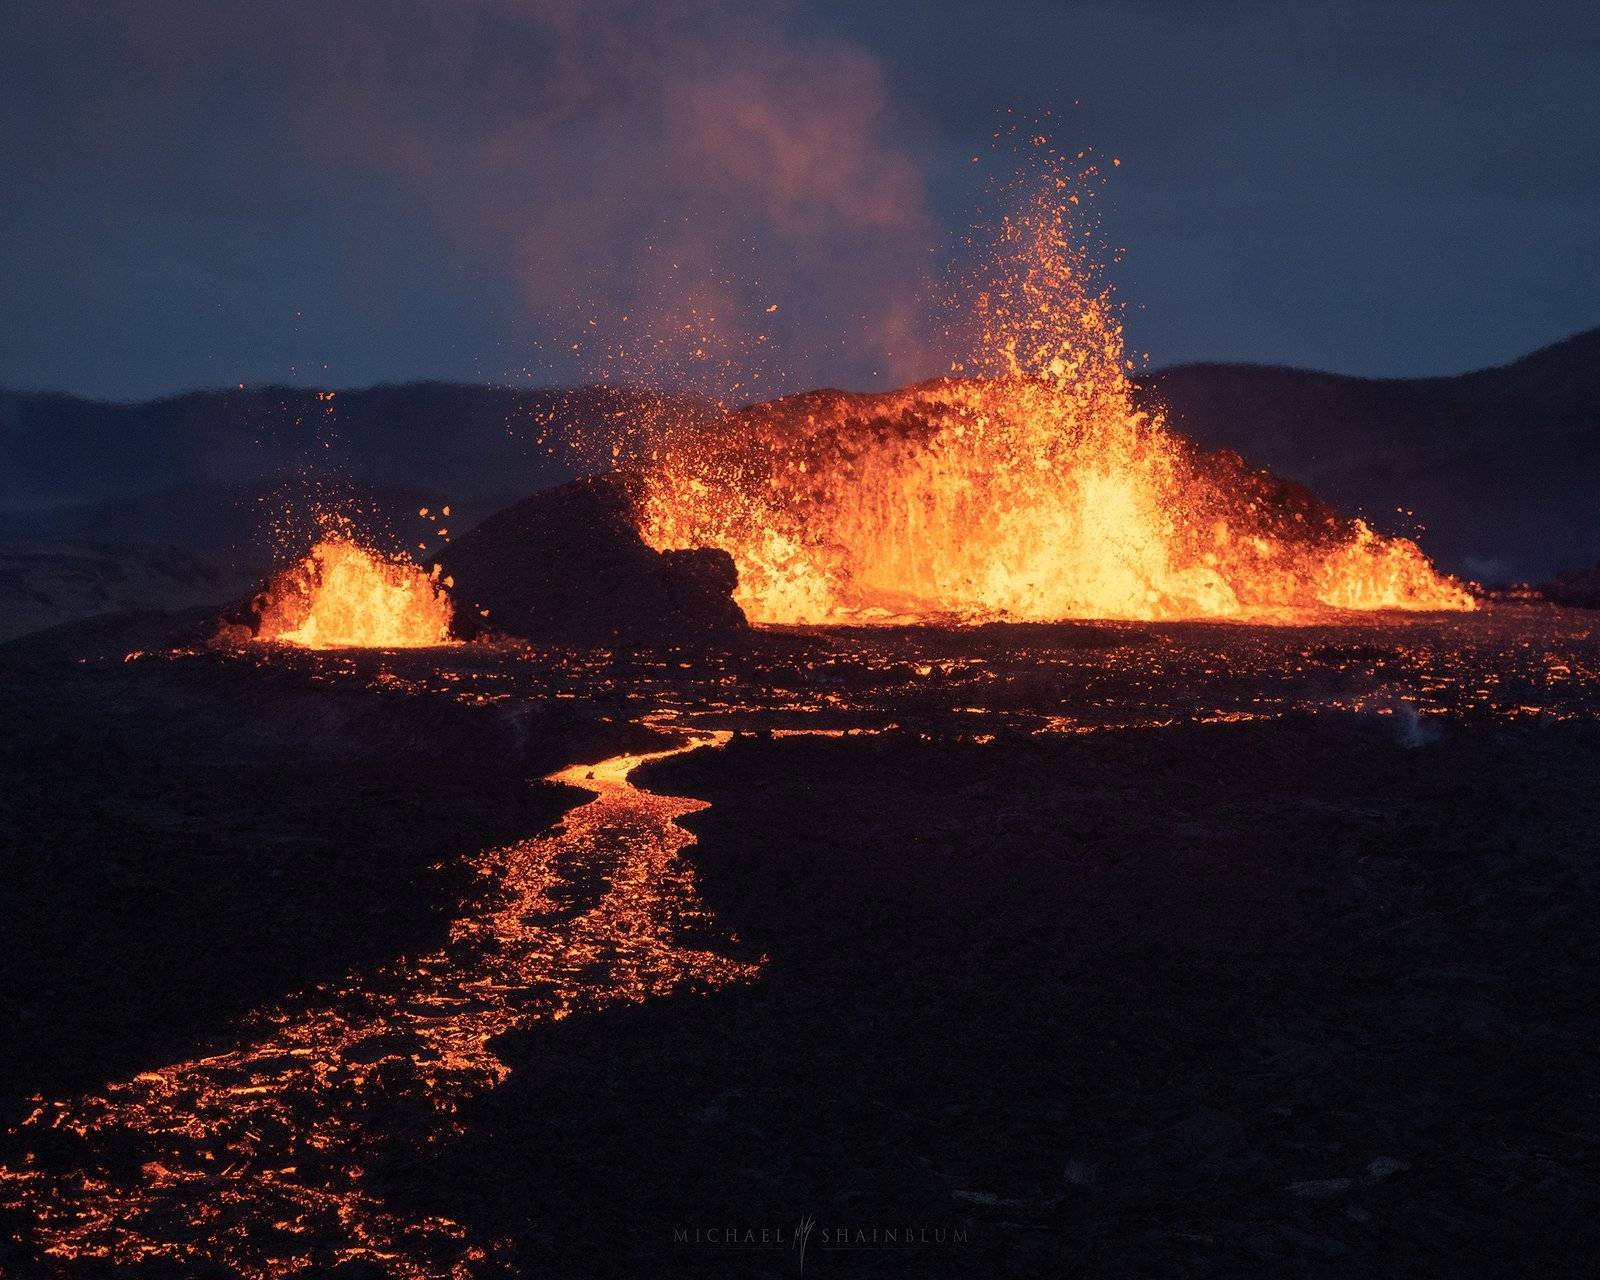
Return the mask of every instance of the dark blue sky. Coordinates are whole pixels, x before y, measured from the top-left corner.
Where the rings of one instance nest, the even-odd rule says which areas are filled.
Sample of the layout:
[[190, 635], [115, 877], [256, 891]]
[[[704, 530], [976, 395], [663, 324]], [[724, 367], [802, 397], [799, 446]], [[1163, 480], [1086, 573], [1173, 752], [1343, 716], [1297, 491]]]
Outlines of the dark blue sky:
[[1127, 251], [1113, 275], [1128, 303], [1131, 344], [1157, 364], [1211, 358], [1304, 364], [1373, 375], [1447, 372], [1501, 361], [1600, 321], [1600, 12], [1594, 4], [990, 3], [583, 4], [573, 0], [348, 0], [343, 4], [23, 1], [8, 6], [0, 52], [0, 313], [0, 385], [128, 398], [202, 385], [294, 380], [344, 386], [421, 377], [498, 380], [697, 376], [696, 360], [743, 370], [745, 394], [826, 381], [859, 387], [939, 372], [945, 356], [919, 302], [975, 208], [1000, 113], [1051, 117], [1055, 139], [1123, 160], [1101, 203], [1104, 234]]

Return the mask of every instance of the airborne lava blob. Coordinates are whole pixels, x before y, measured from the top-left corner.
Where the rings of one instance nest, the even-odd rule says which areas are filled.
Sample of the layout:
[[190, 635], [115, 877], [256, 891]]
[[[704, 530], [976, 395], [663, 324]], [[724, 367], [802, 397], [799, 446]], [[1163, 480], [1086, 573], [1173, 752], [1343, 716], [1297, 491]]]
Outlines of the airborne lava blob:
[[729, 550], [739, 569], [738, 601], [753, 621], [818, 624], [884, 618], [938, 620], [1227, 617], [1280, 621], [1322, 609], [1471, 609], [1475, 602], [1460, 585], [1436, 572], [1413, 542], [1380, 536], [1362, 521], [1342, 519], [1300, 488], [1247, 468], [1235, 456], [1203, 454], [1135, 404], [1118, 312], [1091, 259], [1092, 235], [1068, 218], [1093, 165], [1067, 178], [1060, 162], [1045, 165], [1046, 179], [999, 228], [990, 270], [971, 292], [977, 354], [963, 374], [877, 396], [816, 393], [760, 405], [665, 439], [644, 459], [640, 531], [657, 548], [709, 545]]
[[274, 577], [261, 600], [258, 639], [284, 641], [315, 649], [342, 647], [417, 648], [449, 643], [453, 608], [444, 588], [449, 586], [413, 563], [385, 558], [359, 544], [346, 532], [327, 532], [301, 561]]

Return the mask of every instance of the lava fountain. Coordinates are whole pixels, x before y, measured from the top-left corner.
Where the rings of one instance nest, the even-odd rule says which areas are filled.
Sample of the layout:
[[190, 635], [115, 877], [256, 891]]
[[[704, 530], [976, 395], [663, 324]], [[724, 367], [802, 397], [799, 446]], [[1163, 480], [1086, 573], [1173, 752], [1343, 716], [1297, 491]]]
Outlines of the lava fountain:
[[260, 617], [258, 639], [284, 641], [315, 649], [342, 647], [415, 648], [449, 643], [453, 609], [445, 589], [454, 584], [410, 562], [386, 558], [361, 545], [345, 532], [327, 532], [303, 559], [274, 577], [258, 603]]
[[639, 518], [644, 539], [659, 549], [708, 545], [727, 549], [739, 569], [738, 601], [752, 620], [773, 623], [831, 623], [885, 619], [937, 621], [1208, 618], [1284, 621], [1329, 609], [1467, 610], [1475, 603], [1460, 584], [1436, 572], [1414, 542], [1380, 535], [1362, 521], [1341, 518], [1303, 489], [1247, 467], [1234, 455], [1203, 453], [1135, 403], [1118, 311], [1090, 256], [1091, 236], [1068, 217], [1087, 169], [1070, 180], [1048, 165], [1046, 183], [1000, 224], [987, 278], [969, 289], [977, 356], [953, 376], [877, 396], [819, 392], [730, 412], [720, 423], [671, 431], [643, 450]]

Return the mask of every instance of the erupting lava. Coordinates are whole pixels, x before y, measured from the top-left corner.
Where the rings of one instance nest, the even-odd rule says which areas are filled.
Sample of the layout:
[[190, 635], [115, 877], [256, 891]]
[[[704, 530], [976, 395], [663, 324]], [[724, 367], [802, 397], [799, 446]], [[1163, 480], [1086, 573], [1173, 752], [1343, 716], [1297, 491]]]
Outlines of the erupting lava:
[[304, 559], [272, 579], [260, 604], [259, 639], [285, 641], [316, 649], [343, 647], [416, 648], [449, 643], [453, 606], [444, 590], [452, 584], [412, 563], [387, 559], [359, 545], [346, 533], [334, 532], [325, 534]]
[[1466, 610], [1475, 602], [1459, 584], [1435, 571], [1414, 542], [1379, 535], [1362, 521], [1341, 519], [1302, 489], [1246, 468], [1235, 456], [1204, 454], [1135, 405], [1117, 310], [1090, 262], [1087, 235], [1067, 219], [1075, 184], [1052, 170], [1046, 188], [1000, 226], [992, 283], [973, 292], [979, 354], [969, 373], [877, 396], [815, 393], [731, 413], [718, 425], [673, 431], [642, 459], [641, 533], [657, 549], [708, 545], [727, 549], [739, 569], [738, 601], [752, 620], [775, 623], [831, 623], [895, 618], [933, 620], [1234, 617], [1273, 621], [1318, 608]]

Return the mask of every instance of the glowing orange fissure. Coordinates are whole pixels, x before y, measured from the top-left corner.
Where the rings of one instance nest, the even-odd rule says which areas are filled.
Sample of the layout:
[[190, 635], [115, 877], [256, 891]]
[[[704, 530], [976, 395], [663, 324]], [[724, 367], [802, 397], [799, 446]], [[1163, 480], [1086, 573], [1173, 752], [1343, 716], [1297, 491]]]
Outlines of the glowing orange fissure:
[[1096, 279], [1082, 236], [1067, 222], [1065, 182], [1053, 176], [1020, 214], [1001, 223], [992, 278], [973, 294], [979, 334], [972, 376], [945, 379], [874, 397], [820, 392], [729, 414], [720, 426], [670, 429], [643, 452], [639, 519], [644, 539], [657, 549], [712, 545], [729, 551], [739, 570], [738, 601], [753, 621], [772, 623], [834, 623], [877, 619], [944, 621], [1093, 617], [1130, 619], [1237, 618], [1282, 622], [1321, 609], [1467, 610], [1475, 601], [1460, 584], [1436, 572], [1413, 541], [1381, 536], [1362, 521], [1339, 519], [1304, 493], [1222, 455], [1204, 455], [1169, 429], [1160, 415], [1136, 407], [1117, 309]]
[[262, 598], [257, 638], [288, 642], [315, 649], [343, 647], [412, 648], [449, 644], [453, 609], [446, 590], [453, 583], [411, 562], [386, 558], [360, 544], [345, 531], [326, 532], [301, 561], [273, 578]]

